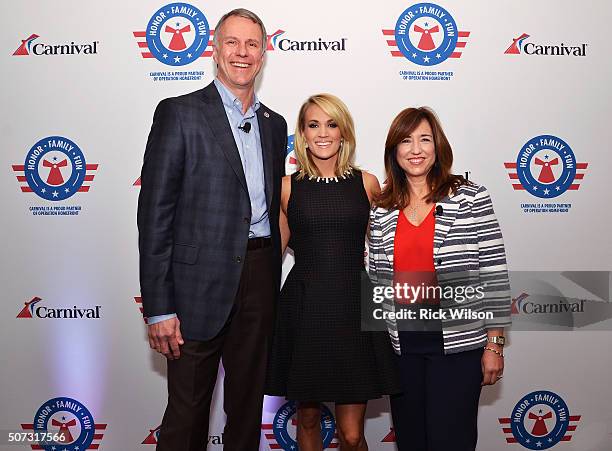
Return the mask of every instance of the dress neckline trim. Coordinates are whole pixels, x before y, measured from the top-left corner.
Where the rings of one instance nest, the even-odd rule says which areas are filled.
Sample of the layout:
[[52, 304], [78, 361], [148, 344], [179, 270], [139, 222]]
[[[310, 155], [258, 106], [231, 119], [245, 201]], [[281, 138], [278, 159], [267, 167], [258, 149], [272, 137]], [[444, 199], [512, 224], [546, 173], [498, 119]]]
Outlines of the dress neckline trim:
[[338, 176], [330, 177], [321, 177], [309, 176], [309, 180], [314, 180], [319, 183], [323, 182], [325, 183], [329, 183], [332, 181], [337, 182], [335, 183], [339, 182], [339, 179], [346, 179], [353, 175], [351, 170], [346, 170], [344, 173]]

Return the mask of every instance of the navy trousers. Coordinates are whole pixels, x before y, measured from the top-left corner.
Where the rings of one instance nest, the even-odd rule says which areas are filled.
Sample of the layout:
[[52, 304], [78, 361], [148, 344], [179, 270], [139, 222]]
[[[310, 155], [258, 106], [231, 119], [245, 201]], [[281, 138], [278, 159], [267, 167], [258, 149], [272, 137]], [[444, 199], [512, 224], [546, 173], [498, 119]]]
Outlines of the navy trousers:
[[466, 351], [455, 354], [443, 355], [441, 332], [400, 332], [400, 345], [402, 349], [402, 355], [398, 357], [403, 394], [391, 396], [391, 409], [398, 450], [403, 451], [474, 451], [477, 443], [477, 416], [482, 377], [481, 360], [483, 350]]

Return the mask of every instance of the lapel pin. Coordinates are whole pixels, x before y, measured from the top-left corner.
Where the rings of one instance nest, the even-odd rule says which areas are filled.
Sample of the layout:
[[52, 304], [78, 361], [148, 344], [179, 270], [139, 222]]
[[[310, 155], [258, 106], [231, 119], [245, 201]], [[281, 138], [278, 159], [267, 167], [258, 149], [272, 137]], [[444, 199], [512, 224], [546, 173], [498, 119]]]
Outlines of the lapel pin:
[[264, 113], [264, 117], [269, 118], [270, 115], [269, 114], [266, 110]]

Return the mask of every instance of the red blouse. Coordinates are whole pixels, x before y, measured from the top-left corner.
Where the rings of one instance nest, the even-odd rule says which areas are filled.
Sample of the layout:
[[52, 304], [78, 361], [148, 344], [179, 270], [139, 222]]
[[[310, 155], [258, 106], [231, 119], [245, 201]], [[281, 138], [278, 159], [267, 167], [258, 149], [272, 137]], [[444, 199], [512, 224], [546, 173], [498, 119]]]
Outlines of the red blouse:
[[[433, 243], [435, 226], [434, 205], [420, 225], [416, 226], [410, 223], [402, 211], [399, 212], [394, 242], [394, 284], [409, 284], [415, 286], [437, 286], [433, 256]], [[438, 303], [436, 299], [417, 299], [416, 303]], [[395, 299], [400, 303], [411, 303], [410, 300]]]

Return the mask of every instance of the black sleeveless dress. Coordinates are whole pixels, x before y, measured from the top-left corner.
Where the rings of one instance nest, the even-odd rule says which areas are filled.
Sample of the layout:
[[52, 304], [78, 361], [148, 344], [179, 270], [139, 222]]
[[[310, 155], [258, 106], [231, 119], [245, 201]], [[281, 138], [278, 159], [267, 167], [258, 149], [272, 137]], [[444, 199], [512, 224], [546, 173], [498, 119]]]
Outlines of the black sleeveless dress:
[[294, 251], [295, 263], [281, 291], [266, 383], [266, 393], [298, 401], [322, 401], [342, 403], [357, 403], [400, 392], [395, 358], [386, 332], [361, 332], [360, 301], [360, 281], [364, 271], [364, 246], [370, 207], [360, 171], [334, 179], [296, 179], [296, 173], [291, 177], [291, 193], [287, 208], [288, 222], [291, 233], [289, 247]]

